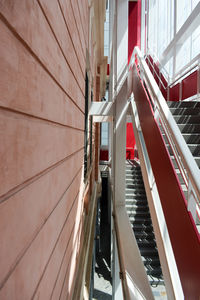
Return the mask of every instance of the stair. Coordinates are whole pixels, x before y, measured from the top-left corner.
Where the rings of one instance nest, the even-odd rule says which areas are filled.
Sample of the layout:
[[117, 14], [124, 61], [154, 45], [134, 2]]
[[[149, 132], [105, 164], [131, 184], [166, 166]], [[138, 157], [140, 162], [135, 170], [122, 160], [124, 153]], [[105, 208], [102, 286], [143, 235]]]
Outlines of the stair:
[[[183, 101], [177, 102], [171, 101], [167, 101], [168, 106], [181, 132], [184, 139], [196, 162], [198, 167], [200, 168], [200, 102], [194, 101], [189, 102]], [[161, 131], [166, 144], [167, 148], [175, 169], [184, 193], [187, 200], [187, 189], [179, 170], [174, 156], [172, 150], [164, 133], [161, 125], [160, 127]]]
[[[182, 101], [176, 102], [168, 101], [167, 103], [170, 110], [175, 120], [190, 151], [193, 156], [196, 163], [199, 169], [200, 169], [200, 101]], [[181, 175], [176, 162], [171, 148], [168, 142], [163, 130], [161, 126], [160, 127], [161, 131], [170, 155], [180, 183], [186, 199], [188, 198], [187, 195], [188, 191], [186, 186]], [[200, 233], [200, 219], [194, 219], [198, 230]]]
[[156, 287], [159, 285], [164, 285], [163, 277], [158, 254], [152, 223], [150, 214], [141, 171], [140, 165], [136, 161], [132, 161], [128, 160], [130, 161], [126, 161], [126, 208], [135, 236], [145, 268], [150, 283], [152, 287]]
[[170, 110], [188, 146], [199, 168], [200, 168], [200, 102], [196, 101], [192, 101], [188, 102], [184, 101], [174, 102], [168, 101], [167, 103]]

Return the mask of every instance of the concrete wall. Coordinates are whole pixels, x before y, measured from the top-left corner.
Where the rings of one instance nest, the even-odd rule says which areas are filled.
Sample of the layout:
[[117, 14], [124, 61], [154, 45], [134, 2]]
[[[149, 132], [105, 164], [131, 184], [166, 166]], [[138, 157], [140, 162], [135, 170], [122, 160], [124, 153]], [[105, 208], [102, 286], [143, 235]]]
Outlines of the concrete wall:
[[[88, 31], [89, 9], [87, 0], [59, 0], [55, 1], [43, 0], [10, 0], [0, 2], [0, 143], [0, 235], [1, 239], [0, 252], [0, 299], [7, 300], [50, 299], [70, 299], [73, 290], [74, 276], [81, 246], [83, 221], [83, 201], [79, 191], [83, 181], [82, 176], [84, 136], [84, 129], [86, 50], [88, 46]], [[92, 62], [94, 81], [95, 86], [95, 60], [93, 56]], [[94, 171], [91, 176], [91, 182], [94, 182]]]

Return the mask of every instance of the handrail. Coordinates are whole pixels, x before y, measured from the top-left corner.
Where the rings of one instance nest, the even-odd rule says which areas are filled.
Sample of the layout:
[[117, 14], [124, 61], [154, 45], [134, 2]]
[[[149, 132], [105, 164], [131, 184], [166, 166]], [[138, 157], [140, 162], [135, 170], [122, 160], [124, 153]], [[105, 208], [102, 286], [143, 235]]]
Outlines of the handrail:
[[139, 155], [140, 159], [140, 163], [146, 192], [149, 205], [150, 212], [152, 216], [152, 222], [156, 239], [156, 240], [160, 242], [157, 243], [160, 260], [161, 265], [165, 282], [165, 286], [167, 295], [170, 299], [184, 299], [183, 294], [174, 254], [171, 243], [168, 230], [161, 203], [152, 169], [150, 160], [142, 131], [140, 131], [141, 125], [139, 117], [138, 110], [134, 97], [132, 97], [131, 102], [131, 106], [132, 122]]
[[[126, 210], [125, 205], [117, 206], [115, 205], [113, 187], [110, 182], [111, 201], [113, 204], [113, 222], [114, 232], [116, 235], [116, 240], [117, 248], [120, 270], [120, 276], [122, 287], [123, 295], [125, 300], [143, 300], [147, 299], [149, 300], [153, 300], [153, 296], [144, 267], [139, 251], [136, 240], [134, 236], [132, 228]], [[111, 178], [110, 169], [109, 170], [109, 178]], [[139, 277], [137, 274], [139, 271]]]
[[[155, 69], [155, 68], [150, 59], [149, 60], [149, 56], [147, 53], [146, 57], [148, 60], [157, 76], [158, 79], [161, 83], [164, 89], [167, 90], [167, 89], [172, 87], [173, 86], [178, 82], [183, 80], [188, 74], [189, 77], [189, 72], [190, 74], [193, 70], [197, 70], [199, 66], [199, 64], [198, 62], [200, 58], [200, 55], [198, 55], [193, 59], [178, 72], [176, 74], [173, 78], [169, 76], [169, 74], [168, 73], [168, 78], [170, 82], [170, 85], [168, 82], [167, 86], [165, 86], [162, 80], [159, 75]], [[167, 72], [164, 68], [164, 67], [161, 66], [161, 69], [163, 69]], [[175, 78], [172, 82], [172, 80], [175, 76]], [[160, 63], [159, 64], [160, 66]]]
[[160, 113], [168, 127], [171, 135], [180, 154], [189, 177], [193, 187], [194, 188], [198, 199], [200, 199], [200, 180], [199, 182], [200, 175], [200, 171], [189, 149], [188, 148], [186, 143], [171, 113], [161, 92], [141, 52], [139, 48], [135, 46], [129, 65], [130, 68], [132, 66], [136, 59], [140, 61], [140, 70], [143, 74], [143, 77], [148, 85], [154, 98], [156, 104], [159, 109]]
[[[183, 292], [185, 298], [196, 300], [199, 296], [200, 261], [198, 260], [200, 253], [200, 242], [198, 233], [192, 218], [191, 213], [187, 211], [187, 208], [184, 202], [184, 196], [177, 178], [176, 173], [170, 160], [170, 157], [164, 143], [151, 102], [146, 91], [148, 89], [151, 94], [150, 87], [145, 88], [142, 80], [145, 76], [143, 71], [138, 57], [137, 58], [138, 65], [134, 64], [132, 71], [132, 79], [133, 77], [132, 87], [134, 102], [137, 108], [137, 113], [140, 123], [138, 129], [141, 134], [142, 140], [146, 148], [149, 159], [149, 164], [147, 164], [147, 171], [152, 170], [148, 175], [154, 177], [154, 180], [150, 182], [150, 190], [146, 180], [145, 185], [146, 191], [150, 193], [147, 196], [151, 210], [152, 201], [155, 197], [150, 197], [151, 189], [156, 186], [160, 204], [164, 214], [164, 219], [166, 223], [174, 255]], [[152, 220], [155, 221], [157, 217], [160, 218], [160, 213], [156, 211], [156, 214], [152, 213]], [[158, 228], [163, 231], [164, 229], [161, 223]], [[159, 244], [164, 241], [157, 236]], [[169, 259], [167, 264], [171, 264]], [[178, 299], [182, 299], [179, 294]], [[165, 270], [165, 262], [163, 266]], [[154, 96], [151, 95], [154, 101]], [[145, 176], [144, 167], [143, 172]]]
[[154, 72], [157, 76], [158, 79], [165, 90], [167, 90], [168, 86], [169, 85], [165, 86], [162, 80], [159, 75], [155, 69], [154, 65], [153, 65], [148, 56], [145, 57], [149, 60], [148, 61], [152, 67], [154, 71]]
[[196, 64], [192, 66], [191, 67], [191, 68], [187, 70], [178, 77], [169, 85], [168, 86], [168, 87], [172, 87], [173, 86], [178, 82], [184, 77], [185, 79], [185, 76], [194, 70], [198, 70], [197, 69], [199, 65], [200, 64]]

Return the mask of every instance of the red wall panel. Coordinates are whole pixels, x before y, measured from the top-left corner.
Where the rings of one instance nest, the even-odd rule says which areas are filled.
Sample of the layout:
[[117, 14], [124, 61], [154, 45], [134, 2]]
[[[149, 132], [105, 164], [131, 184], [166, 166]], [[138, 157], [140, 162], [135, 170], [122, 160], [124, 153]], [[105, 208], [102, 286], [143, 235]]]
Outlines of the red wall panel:
[[100, 149], [100, 160], [104, 161], [108, 161], [109, 157], [108, 156], [108, 150], [106, 149]]
[[185, 78], [183, 79], [182, 84], [182, 100], [186, 99], [192, 96], [197, 94], [197, 80], [198, 72], [196, 71], [194, 72]]
[[[129, 5], [128, 26], [128, 64], [135, 46], [141, 47], [141, 0], [136, 1], [138, 2], [130, 2], [129, 0]], [[134, 159], [134, 155], [135, 139], [133, 130], [132, 123], [128, 123], [127, 125], [126, 142], [126, 159]]]
[[129, 62], [134, 48], [135, 46], [139, 46], [140, 49], [141, 45], [141, 0], [136, 1], [138, 2], [130, 2], [129, 0], [129, 7], [128, 26], [128, 62]]
[[170, 87], [169, 94], [169, 101], [179, 101], [180, 85], [179, 83], [175, 85], [171, 88]]
[[133, 129], [132, 123], [127, 123], [126, 134], [126, 159], [134, 159], [135, 140]]

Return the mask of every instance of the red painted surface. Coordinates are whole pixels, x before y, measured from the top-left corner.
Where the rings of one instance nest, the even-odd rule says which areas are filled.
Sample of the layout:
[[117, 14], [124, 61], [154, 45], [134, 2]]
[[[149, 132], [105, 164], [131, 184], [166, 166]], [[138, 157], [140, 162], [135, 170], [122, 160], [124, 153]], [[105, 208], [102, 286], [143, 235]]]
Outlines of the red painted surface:
[[162, 73], [159, 75], [161, 76], [161, 80], [163, 83], [166, 88], [168, 83], [167, 82], [167, 81]]
[[198, 72], [196, 71], [194, 72], [185, 78], [183, 79], [182, 84], [182, 100], [186, 99], [192, 96], [197, 94], [197, 86]]
[[128, 29], [128, 63], [129, 63], [133, 50], [135, 46], [141, 47], [141, 0], [136, 1], [138, 2], [129, 2], [129, 10]]
[[172, 101], [179, 101], [180, 85], [179, 83], [175, 85], [171, 88], [170, 87], [169, 96], [169, 100]]
[[191, 217], [187, 210], [184, 199], [184, 196], [174, 170], [158, 126], [154, 118], [152, 110], [148, 99], [137, 73], [136, 67], [133, 68], [133, 90], [137, 107], [142, 130], [154, 175], [158, 190], [165, 218], [172, 245], [183, 290], [185, 299], [195, 300], [199, 298], [200, 259], [200, 248], [199, 237]]
[[110, 66], [111, 65], [107, 64], [107, 75], [111, 74], [110, 73]]
[[109, 158], [108, 153], [108, 149], [100, 149], [100, 160], [104, 161], [108, 161]]
[[[135, 46], [137, 46], [141, 49], [141, 0], [136, 1], [138, 2], [129, 2], [129, 8], [128, 29], [128, 64]], [[132, 123], [128, 123], [127, 125], [126, 142], [126, 159], [134, 159], [134, 157], [135, 139], [133, 130]]]
[[149, 68], [152, 74], [155, 73], [153, 71], [153, 67], [150, 63], [149, 66]]
[[164, 98], [165, 98], [166, 101], [167, 99], [167, 89], [162, 86], [164, 85], [161, 85], [160, 89]]
[[[195, 71], [182, 80], [182, 95], [181, 100], [187, 99], [188, 98], [197, 94], [198, 78], [198, 73], [199, 72]], [[156, 81], [159, 86], [159, 81], [158, 77], [159, 73], [159, 65], [153, 61], [153, 58], [149, 55], [147, 60], [146, 61], [148, 65], [150, 70], [154, 76], [154, 78]], [[180, 83], [177, 83], [177, 84], [170, 88], [169, 91], [169, 100], [172, 101], [179, 101], [180, 95]], [[162, 85], [161, 87], [161, 91], [165, 99], [167, 100], [167, 91]], [[160, 74], [161, 79], [165, 87], [167, 86], [167, 82], [163, 74]], [[149, 63], [148, 59], [150, 60], [151, 64]], [[155, 69], [156, 73], [154, 71]], [[153, 66], [150, 65], [152, 64]]]
[[126, 159], [134, 159], [134, 153], [135, 143], [135, 139], [133, 129], [132, 123], [127, 123], [126, 134]]
[[154, 62], [153, 65], [154, 63], [154, 68], [156, 73], [159, 75], [159, 68], [158, 64]]
[[152, 65], [153, 65], [154, 62], [152, 56], [149, 55], [149, 60]]
[[163, 74], [161, 73], [160, 75], [162, 83], [161, 86], [161, 91], [163, 95], [163, 96], [165, 99], [166, 101], [167, 99], [167, 82]]

